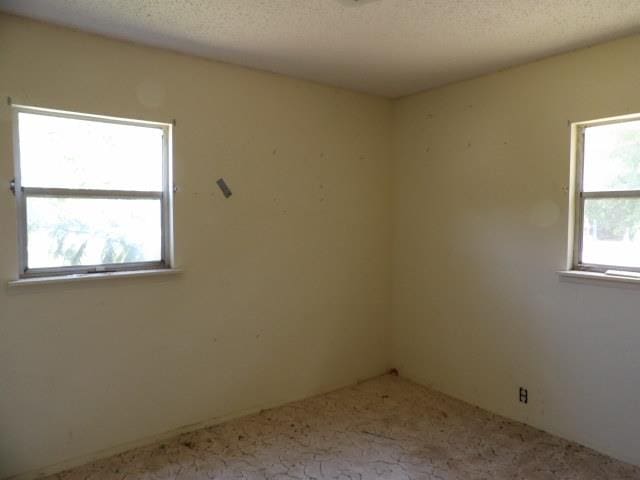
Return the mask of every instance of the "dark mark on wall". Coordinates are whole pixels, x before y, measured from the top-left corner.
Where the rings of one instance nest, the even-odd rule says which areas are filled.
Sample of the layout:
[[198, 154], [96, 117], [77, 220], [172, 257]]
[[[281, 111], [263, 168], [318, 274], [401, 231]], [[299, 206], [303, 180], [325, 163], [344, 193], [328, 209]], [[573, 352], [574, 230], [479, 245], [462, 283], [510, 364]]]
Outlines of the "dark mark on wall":
[[219, 178], [216, 182], [216, 183], [222, 192], [225, 198], [229, 198], [232, 194], [231, 190], [229, 188], [223, 178]]

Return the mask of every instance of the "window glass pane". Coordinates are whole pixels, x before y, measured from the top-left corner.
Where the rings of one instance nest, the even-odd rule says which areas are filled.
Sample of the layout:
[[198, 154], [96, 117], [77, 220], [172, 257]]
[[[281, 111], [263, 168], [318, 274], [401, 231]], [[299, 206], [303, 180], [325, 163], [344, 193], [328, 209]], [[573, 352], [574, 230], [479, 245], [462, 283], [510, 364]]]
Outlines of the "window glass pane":
[[162, 129], [155, 127], [144, 127], [19, 112], [19, 142], [22, 185], [26, 187], [52, 187], [57, 188], [162, 191], [163, 165], [163, 148]]
[[28, 268], [36, 268], [123, 263], [161, 260], [161, 201], [154, 199], [116, 199], [27, 197], [27, 238]]
[[585, 128], [584, 149], [584, 166], [583, 191], [634, 190], [640, 190], [640, 121], [634, 121]]
[[640, 199], [632, 198], [618, 198], [616, 199], [585, 199], [584, 212], [582, 263], [634, 267], [640, 267]]

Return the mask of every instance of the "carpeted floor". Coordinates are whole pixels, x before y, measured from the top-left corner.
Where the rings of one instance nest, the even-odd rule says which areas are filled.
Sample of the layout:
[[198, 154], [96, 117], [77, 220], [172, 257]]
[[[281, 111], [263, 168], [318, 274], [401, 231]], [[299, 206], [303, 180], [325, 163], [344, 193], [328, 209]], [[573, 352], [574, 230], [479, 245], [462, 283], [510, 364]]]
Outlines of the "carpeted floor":
[[369, 479], [508, 480], [558, 479], [569, 480], [640, 479], [640, 469], [611, 459], [588, 449], [515, 422], [502, 418], [394, 376], [387, 375], [357, 385], [177, 437], [173, 440], [137, 449], [50, 477], [62, 480], [144, 480], [273, 479], [336, 479], [365, 480]]

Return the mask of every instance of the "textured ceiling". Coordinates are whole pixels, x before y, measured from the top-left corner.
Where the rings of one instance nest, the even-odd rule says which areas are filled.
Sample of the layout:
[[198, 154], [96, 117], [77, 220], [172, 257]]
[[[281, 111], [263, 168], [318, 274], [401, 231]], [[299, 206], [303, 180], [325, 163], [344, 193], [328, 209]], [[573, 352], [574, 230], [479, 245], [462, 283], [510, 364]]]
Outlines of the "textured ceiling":
[[123, 39], [271, 71], [361, 91], [395, 97], [486, 73], [554, 54], [640, 31], [640, 0], [0, 0], [0, 10]]

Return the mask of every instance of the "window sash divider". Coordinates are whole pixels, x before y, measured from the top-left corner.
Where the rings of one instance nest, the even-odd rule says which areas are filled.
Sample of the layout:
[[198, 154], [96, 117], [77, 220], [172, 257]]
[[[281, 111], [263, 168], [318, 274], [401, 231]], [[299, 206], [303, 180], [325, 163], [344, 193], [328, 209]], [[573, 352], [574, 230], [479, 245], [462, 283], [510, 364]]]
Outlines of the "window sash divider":
[[60, 197], [83, 198], [118, 199], [163, 199], [163, 191], [141, 191], [119, 190], [89, 189], [46, 188], [38, 187], [22, 187], [23, 194], [28, 197]]
[[601, 199], [612, 198], [640, 198], [640, 190], [624, 190], [620, 191], [604, 191], [584, 192], [580, 192], [580, 197], [584, 199], [588, 199], [592, 198], [596, 199], [603, 198]]

